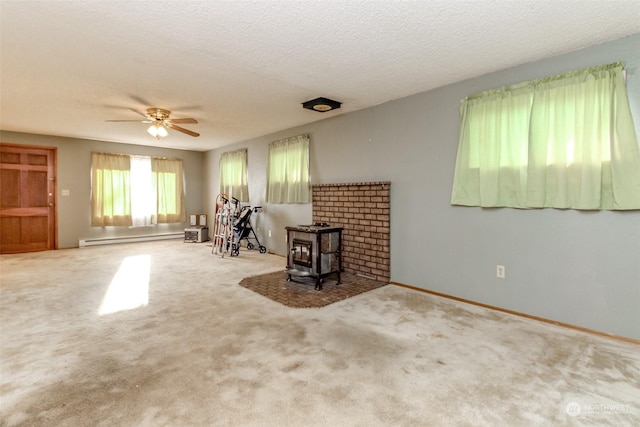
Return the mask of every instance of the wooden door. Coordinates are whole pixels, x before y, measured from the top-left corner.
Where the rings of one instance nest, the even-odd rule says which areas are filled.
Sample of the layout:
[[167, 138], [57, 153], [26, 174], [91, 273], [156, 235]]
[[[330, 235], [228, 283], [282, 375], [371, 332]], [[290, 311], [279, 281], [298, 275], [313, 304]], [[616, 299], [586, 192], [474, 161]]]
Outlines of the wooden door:
[[0, 144], [0, 253], [18, 253], [57, 249], [55, 204], [56, 200], [55, 175], [56, 148], [35, 147], [24, 145]]

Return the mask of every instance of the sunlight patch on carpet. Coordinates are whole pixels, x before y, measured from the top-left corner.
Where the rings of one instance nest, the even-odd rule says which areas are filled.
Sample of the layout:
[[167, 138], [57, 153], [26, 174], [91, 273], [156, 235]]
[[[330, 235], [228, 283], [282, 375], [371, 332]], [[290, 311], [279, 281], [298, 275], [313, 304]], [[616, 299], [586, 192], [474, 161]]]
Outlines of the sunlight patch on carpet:
[[114, 276], [104, 297], [98, 312], [100, 316], [127, 310], [135, 309], [148, 304], [149, 294], [150, 261], [151, 255], [139, 255], [137, 256], [130, 256], [125, 258]]

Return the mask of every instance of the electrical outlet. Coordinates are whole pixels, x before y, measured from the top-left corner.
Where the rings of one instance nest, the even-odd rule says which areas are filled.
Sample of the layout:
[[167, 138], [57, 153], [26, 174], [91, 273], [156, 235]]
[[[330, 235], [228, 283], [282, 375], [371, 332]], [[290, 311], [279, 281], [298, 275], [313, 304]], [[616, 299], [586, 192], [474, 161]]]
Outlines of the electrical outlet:
[[506, 276], [506, 271], [505, 266], [501, 265], [497, 265], [496, 268], [496, 277], [504, 279]]
[[272, 235], [272, 231], [270, 230], [268, 230], [268, 237], [270, 238]]

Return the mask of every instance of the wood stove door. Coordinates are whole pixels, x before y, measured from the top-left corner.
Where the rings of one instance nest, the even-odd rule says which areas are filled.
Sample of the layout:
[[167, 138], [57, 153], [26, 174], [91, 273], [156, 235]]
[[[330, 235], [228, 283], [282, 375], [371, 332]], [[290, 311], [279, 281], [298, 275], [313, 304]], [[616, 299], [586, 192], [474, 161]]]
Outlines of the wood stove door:
[[294, 266], [297, 265], [309, 268], [312, 268], [312, 255], [312, 242], [307, 240], [298, 239], [294, 239], [292, 243], [291, 255], [292, 259], [292, 263]]

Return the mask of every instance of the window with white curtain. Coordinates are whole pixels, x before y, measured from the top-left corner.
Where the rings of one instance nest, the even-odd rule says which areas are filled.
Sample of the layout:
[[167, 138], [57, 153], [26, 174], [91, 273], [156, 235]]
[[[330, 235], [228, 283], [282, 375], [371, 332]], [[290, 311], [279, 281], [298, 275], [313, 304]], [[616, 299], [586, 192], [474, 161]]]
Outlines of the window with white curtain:
[[294, 203], [310, 203], [309, 143], [308, 135], [297, 136], [273, 142], [269, 146], [267, 173], [267, 188], [266, 201], [273, 204]]
[[219, 171], [220, 193], [225, 194], [229, 197], [233, 197], [243, 202], [249, 202], [249, 196], [247, 178], [247, 148], [235, 151], [222, 153], [219, 164]]
[[640, 153], [628, 101], [622, 63], [614, 63], [476, 94], [463, 100], [461, 106], [461, 127], [451, 203], [456, 205], [523, 208], [600, 209], [640, 209]]
[[155, 224], [185, 222], [183, 164], [181, 159], [170, 159], [102, 153], [92, 153], [92, 209], [91, 226], [127, 226], [140, 227]]

